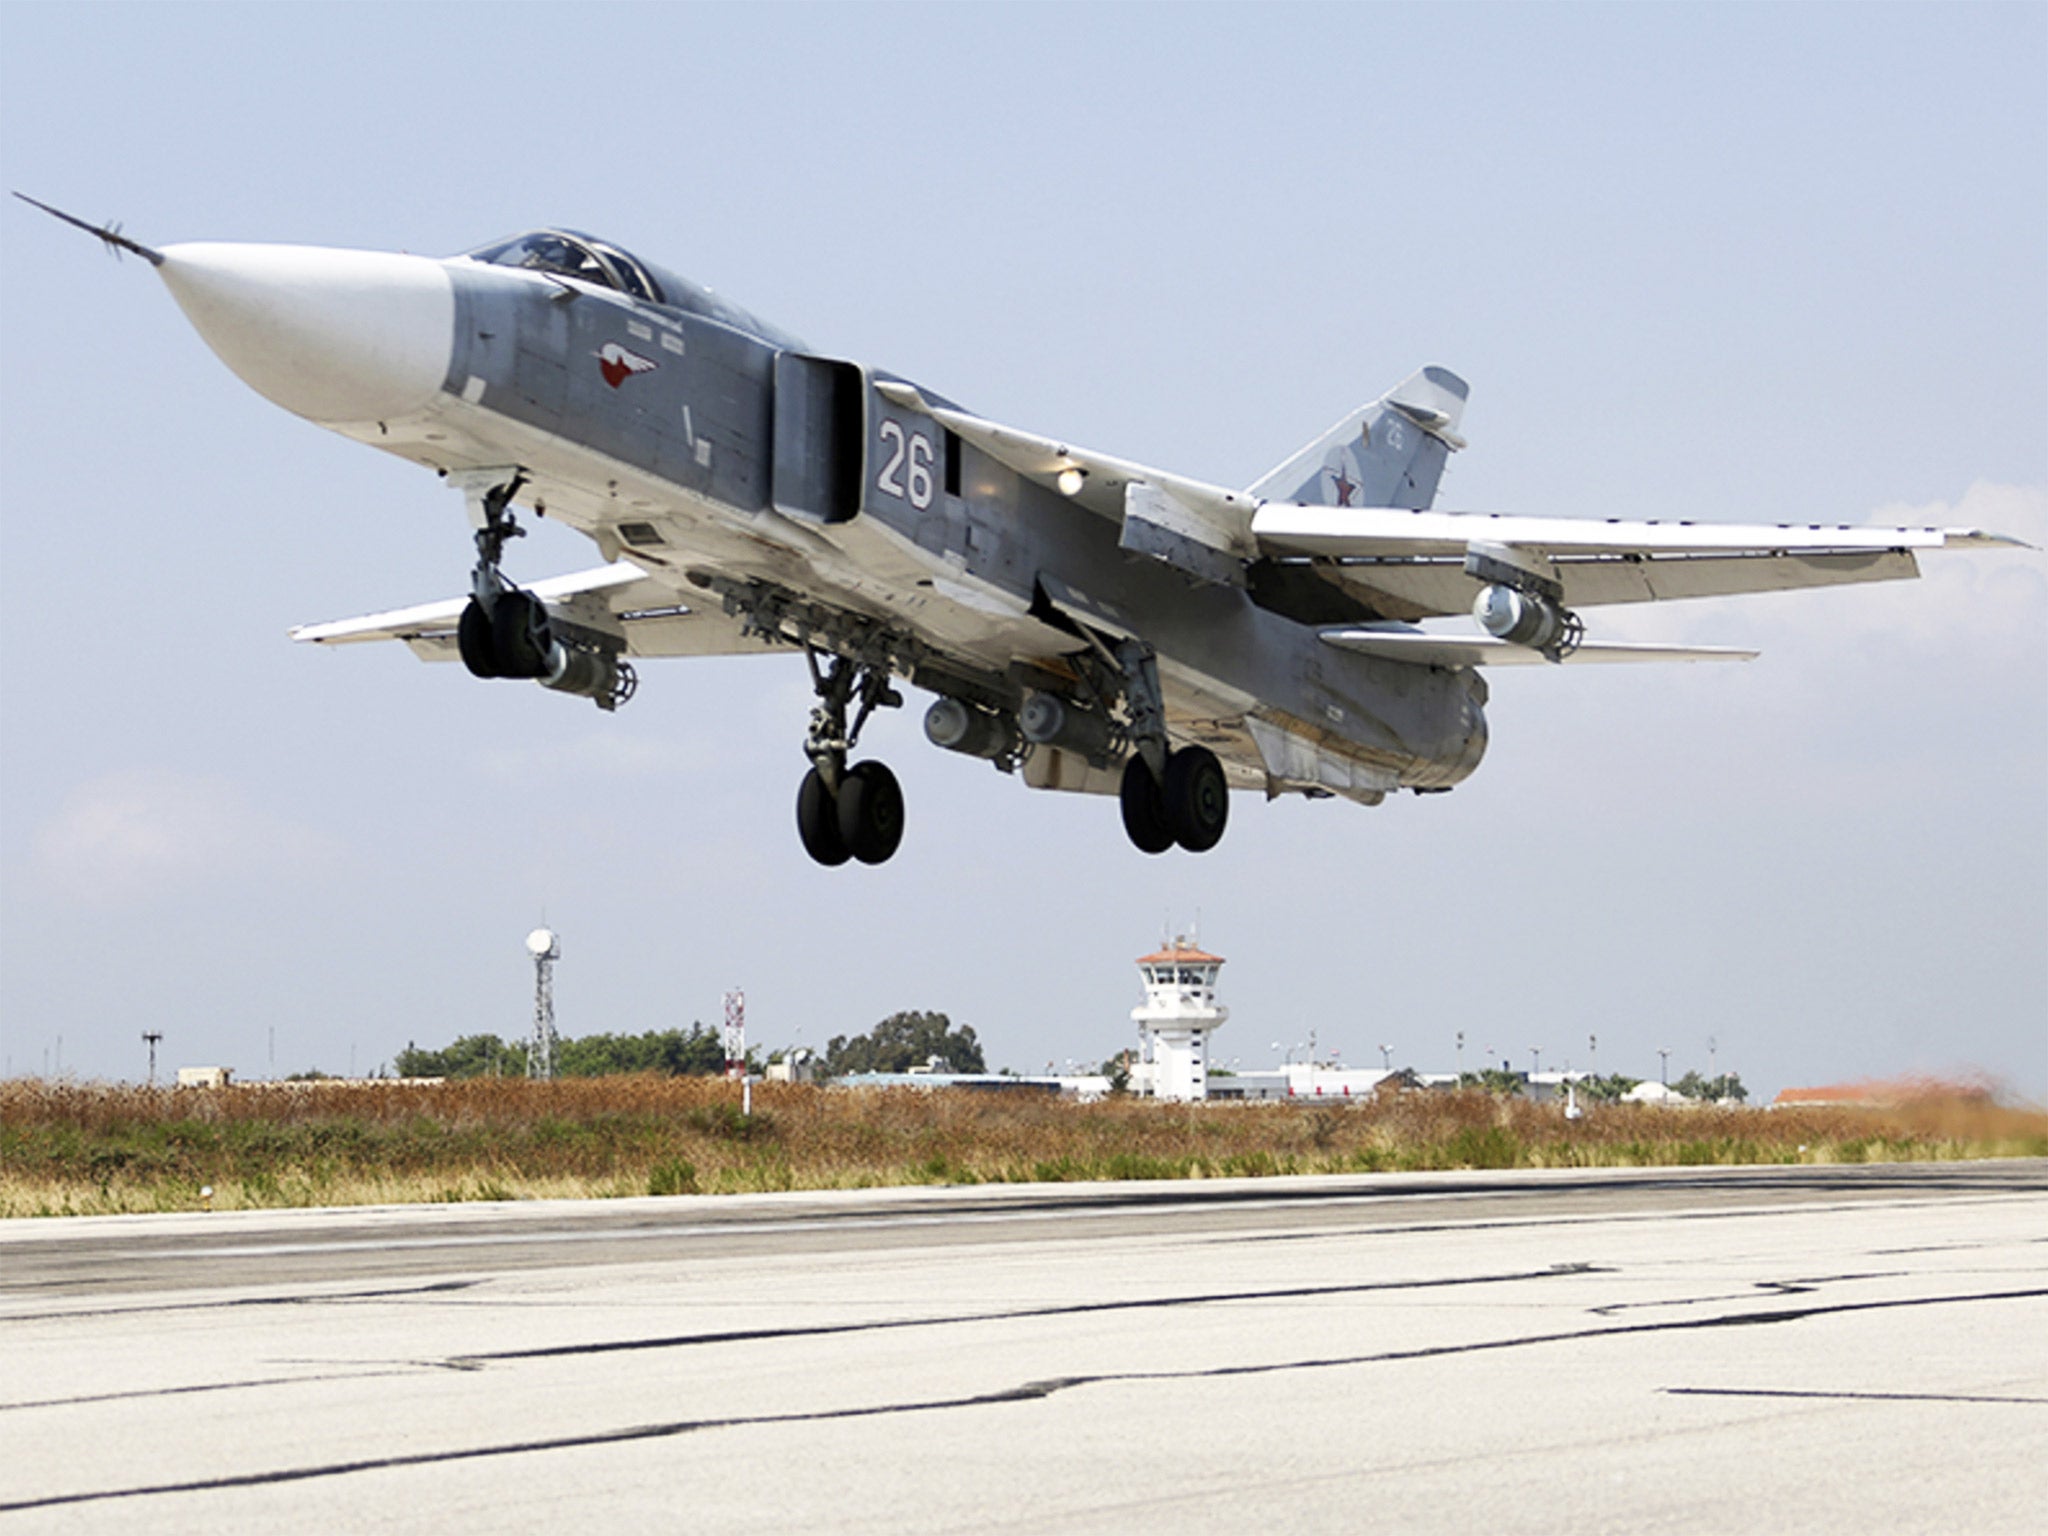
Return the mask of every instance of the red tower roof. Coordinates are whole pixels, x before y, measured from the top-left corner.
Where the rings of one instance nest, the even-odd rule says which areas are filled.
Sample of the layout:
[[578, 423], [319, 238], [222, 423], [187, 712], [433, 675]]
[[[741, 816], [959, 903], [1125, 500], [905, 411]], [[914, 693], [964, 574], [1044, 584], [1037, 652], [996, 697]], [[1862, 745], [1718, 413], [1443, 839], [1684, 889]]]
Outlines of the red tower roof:
[[1141, 964], [1181, 962], [1222, 964], [1224, 958], [1203, 951], [1189, 944], [1176, 940], [1160, 951], [1140, 957], [1135, 963]]

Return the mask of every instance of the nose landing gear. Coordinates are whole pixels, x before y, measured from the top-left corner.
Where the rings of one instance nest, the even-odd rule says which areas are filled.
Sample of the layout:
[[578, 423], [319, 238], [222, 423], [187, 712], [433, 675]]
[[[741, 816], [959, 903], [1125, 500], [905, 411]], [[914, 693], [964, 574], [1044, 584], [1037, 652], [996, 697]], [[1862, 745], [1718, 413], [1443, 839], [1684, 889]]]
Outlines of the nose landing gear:
[[531, 593], [506, 580], [500, 568], [505, 543], [526, 533], [510, 515], [511, 501], [525, 481], [523, 472], [514, 472], [510, 479], [472, 493], [484, 516], [475, 538], [478, 558], [472, 574], [472, 595], [459, 617], [457, 632], [458, 649], [466, 667], [477, 678], [533, 679], [554, 690], [592, 698], [602, 710], [612, 711], [631, 697], [638, 682], [632, 668], [613, 648], [591, 643], [590, 637], [558, 634], [545, 604]]

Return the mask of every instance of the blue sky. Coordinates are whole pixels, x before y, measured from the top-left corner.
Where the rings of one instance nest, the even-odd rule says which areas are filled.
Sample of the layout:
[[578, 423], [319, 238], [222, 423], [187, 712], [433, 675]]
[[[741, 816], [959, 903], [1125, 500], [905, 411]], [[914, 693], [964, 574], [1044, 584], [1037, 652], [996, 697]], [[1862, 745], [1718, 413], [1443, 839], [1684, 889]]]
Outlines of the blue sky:
[[[7, 1071], [139, 1077], [144, 1027], [163, 1030], [165, 1062], [366, 1071], [407, 1043], [525, 1028], [532, 981], [521, 940], [544, 917], [564, 934], [557, 1007], [569, 1033], [715, 1022], [722, 991], [744, 985], [756, 1038], [819, 1045], [903, 1007], [946, 1010], [1013, 1067], [1099, 1060], [1130, 1041], [1136, 956], [1198, 916], [1234, 1014], [1215, 1050], [1252, 1065], [1315, 1033], [1351, 1061], [1448, 1066], [1455, 1032], [1498, 1055], [1632, 1071], [1733, 1066], [1756, 1088], [1905, 1071], [1980, 1070], [2048, 1099], [2048, 570], [2036, 552], [1935, 556], [1922, 583], [1599, 614], [1604, 635], [1761, 646], [1749, 667], [1504, 672], [1494, 678], [1490, 758], [1456, 794], [1375, 808], [1238, 798], [1224, 847], [1202, 859], [1132, 853], [1107, 802], [1031, 793], [922, 743], [914, 704], [871, 730], [911, 797], [905, 850], [884, 870], [817, 871], [796, 846], [792, 810], [808, 691], [800, 663], [771, 659], [654, 665], [619, 716], [390, 654], [309, 654], [286, 627], [458, 592], [470, 558], [458, 503], [428, 476], [275, 411], [217, 364], [148, 271], [10, 201], [0, 239], [0, 1053]], [[439, 6], [35, 5], [0, 6], [0, 156], [6, 184], [160, 243], [224, 237], [449, 253], [539, 222], [586, 227], [704, 281], [825, 350], [896, 369], [1000, 419], [1208, 479], [1244, 484], [1425, 360], [1459, 369], [1474, 391], [1441, 506], [1531, 513], [1816, 522], [1975, 522], [2048, 543], [2048, 11], [2039, 6]], [[547, 528], [515, 553], [524, 578], [596, 563], [572, 536]]]

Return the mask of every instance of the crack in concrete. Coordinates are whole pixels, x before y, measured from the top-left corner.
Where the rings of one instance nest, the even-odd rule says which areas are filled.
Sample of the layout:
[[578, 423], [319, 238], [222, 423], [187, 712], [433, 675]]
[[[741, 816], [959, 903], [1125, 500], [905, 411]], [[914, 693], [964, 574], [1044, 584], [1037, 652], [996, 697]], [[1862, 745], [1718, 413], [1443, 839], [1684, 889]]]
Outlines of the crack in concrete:
[[1909, 1401], [2041, 1406], [2048, 1407], [2048, 1397], [2007, 1396], [1979, 1394], [1745, 1388], [1674, 1387], [1659, 1389], [1667, 1395], [1748, 1397], [1842, 1401]]
[[320, 1374], [263, 1378], [33, 1400], [0, 1403], [0, 1412], [66, 1407], [107, 1402], [151, 1399], [279, 1386], [358, 1380], [410, 1375], [410, 1370], [379, 1367], [324, 1372]]
[[1827, 1304], [1765, 1312], [1611, 1326], [1349, 1356], [1174, 1371], [1122, 1372], [1045, 1379], [995, 1391], [956, 1397], [801, 1412], [667, 1422], [538, 1439], [231, 1475], [217, 1478], [74, 1493], [0, 1503], [0, 1513], [171, 1494], [279, 1484], [383, 1470], [655, 1440], [720, 1429], [823, 1422], [1002, 1405], [1048, 1399], [1063, 1391], [1099, 1384], [1227, 1379], [1428, 1359], [1580, 1341], [1726, 1327], [1761, 1326], [1848, 1313], [2048, 1297], [2048, 1287], [2012, 1291]]
[[416, 1286], [318, 1294], [230, 1298], [203, 1302], [169, 1303], [81, 1309], [62, 1312], [29, 1312], [0, 1317], [0, 1326], [78, 1319], [96, 1319], [126, 1315], [195, 1312], [249, 1308], [299, 1306], [415, 1298], [467, 1290], [485, 1283], [478, 1279], [461, 1279], [434, 1282]]
[[1365, 1282], [1068, 1304], [1037, 1308], [774, 1328], [732, 1330], [648, 1339], [631, 1339], [545, 1346], [451, 1357], [464, 1365], [754, 1342], [866, 1332], [1223, 1304], [1323, 1298], [1389, 1291], [1418, 1290], [1514, 1282], [1613, 1272], [1587, 1263], [1564, 1263], [1539, 1270], [1421, 1280]]
[[1724, 1293], [1650, 1301], [1615, 1303], [1589, 1308], [1590, 1315], [1610, 1316], [1633, 1310], [1650, 1310], [1752, 1300], [1757, 1293], [1776, 1296], [1793, 1296], [1817, 1293], [1824, 1286], [1854, 1281], [1903, 1278], [1910, 1272], [1895, 1271], [1802, 1278], [1783, 1281], [1757, 1281], [1750, 1292]]

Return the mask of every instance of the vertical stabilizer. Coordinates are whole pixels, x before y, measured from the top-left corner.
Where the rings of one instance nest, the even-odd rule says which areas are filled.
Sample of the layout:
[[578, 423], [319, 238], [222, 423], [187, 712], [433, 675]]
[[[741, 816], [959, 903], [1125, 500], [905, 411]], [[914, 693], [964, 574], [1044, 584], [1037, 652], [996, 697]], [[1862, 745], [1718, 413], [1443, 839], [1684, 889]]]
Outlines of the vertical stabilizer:
[[1347, 415], [1342, 421], [1248, 489], [1259, 499], [1314, 505], [1423, 509], [1431, 506], [1449, 453], [1466, 445], [1456, 431], [1468, 393], [1466, 382], [1446, 369], [1429, 365], [1377, 400]]

